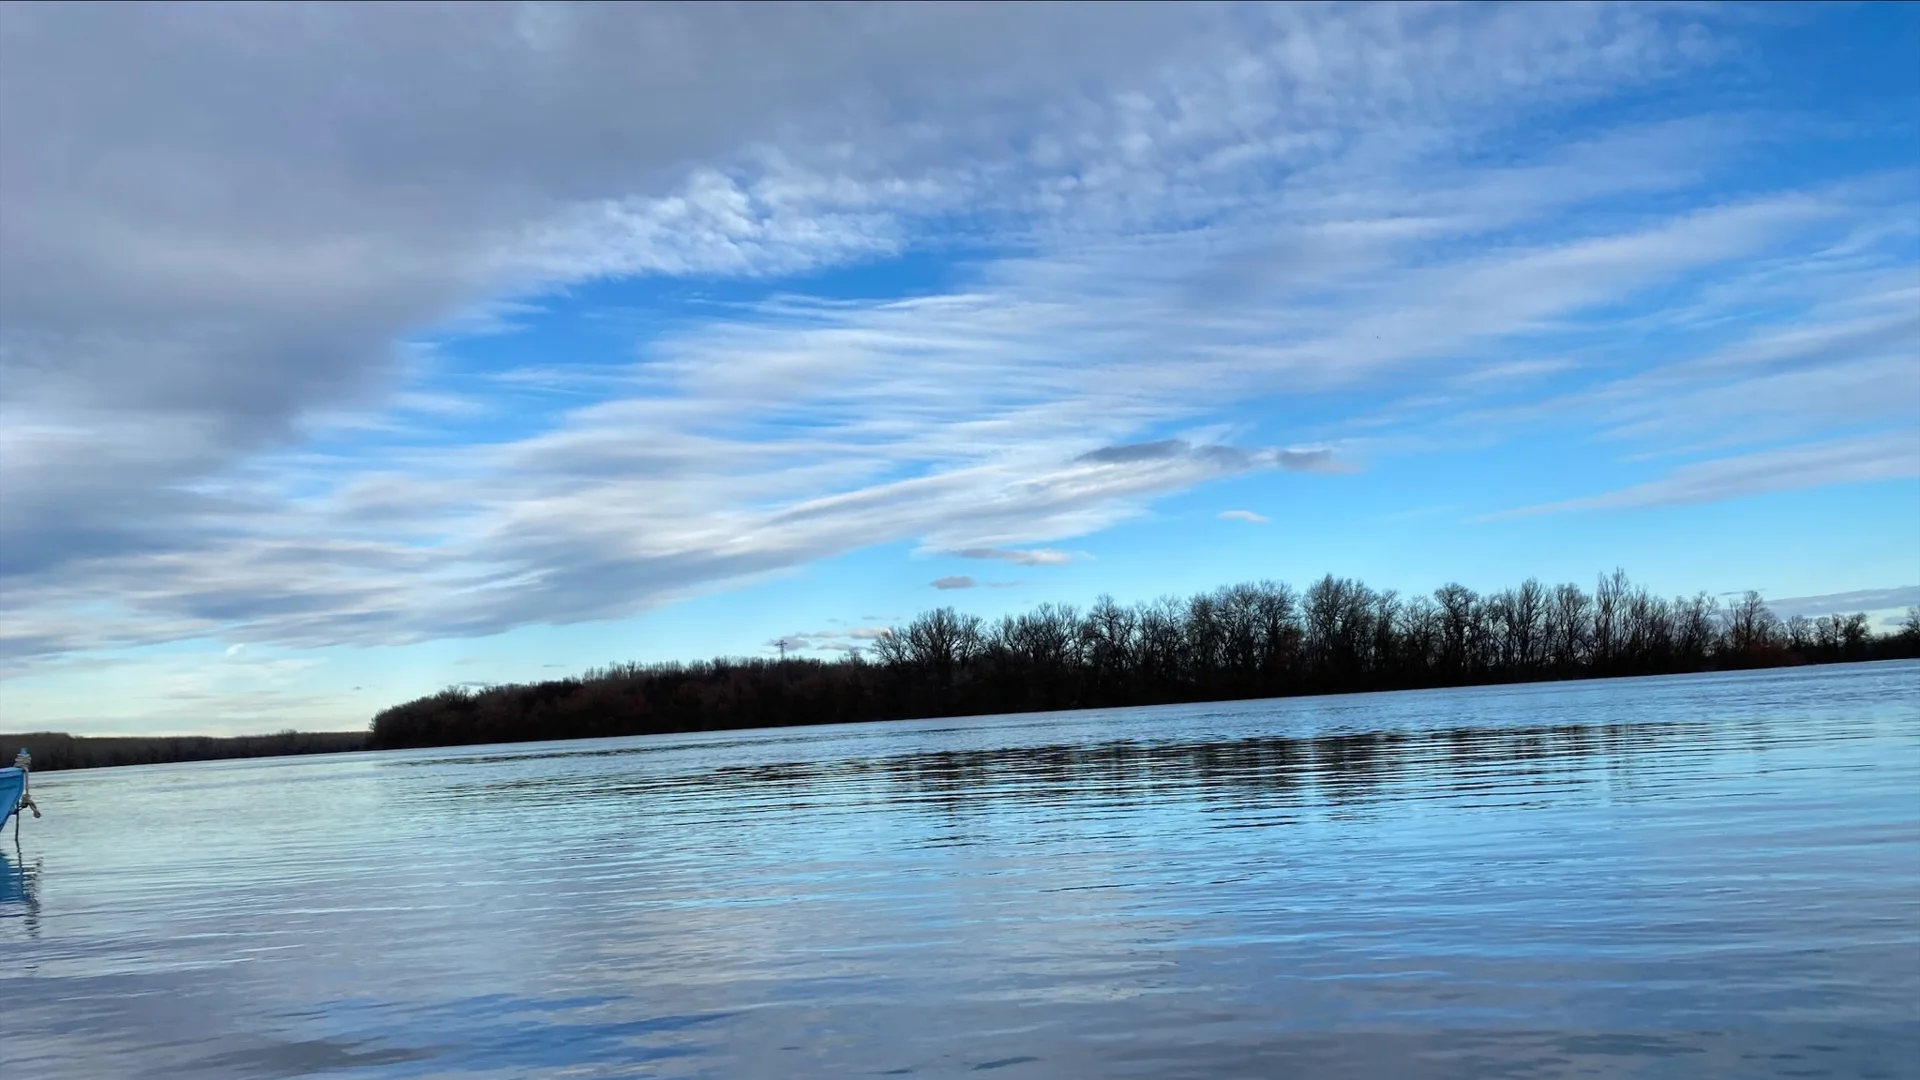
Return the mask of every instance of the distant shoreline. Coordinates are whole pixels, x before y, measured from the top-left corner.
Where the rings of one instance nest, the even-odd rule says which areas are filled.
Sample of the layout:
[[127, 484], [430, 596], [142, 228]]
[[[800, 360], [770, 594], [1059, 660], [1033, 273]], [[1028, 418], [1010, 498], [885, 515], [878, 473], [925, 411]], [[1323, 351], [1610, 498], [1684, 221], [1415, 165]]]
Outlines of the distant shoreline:
[[1912, 609], [1899, 632], [1879, 635], [1863, 612], [1781, 620], [1755, 591], [1723, 602], [1703, 593], [1671, 599], [1655, 595], [1614, 570], [1589, 592], [1573, 584], [1547, 585], [1535, 580], [1485, 595], [1453, 583], [1409, 598], [1331, 574], [1300, 590], [1270, 580], [1124, 606], [1105, 596], [1086, 609], [1048, 604], [992, 622], [942, 607], [873, 636], [873, 659], [740, 659], [691, 664], [619, 665], [560, 680], [472, 689], [455, 687], [387, 709], [375, 716], [367, 745], [374, 749], [505, 743], [918, 718], [951, 717], [1734, 670], [1920, 657], [1920, 608]]
[[52, 732], [0, 734], [0, 755], [11, 761], [11, 754], [23, 747], [30, 751], [34, 773], [106, 767], [347, 752], [367, 749], [368, 733], [359, 731], [335, 732], [282, 732], [272, 734], [231, 736], [83, 736]]
[[381, 711], [366, 732], [294, 732], [241, 736], [76, 736], [59, 733], [0, 734], [0, 752], [27, 746], [39, 771], [242, 758], [699, 732], [1597, 679], [1902, 659], [1920, 656], [1920, 608], [1896, 634], [1874, 634], [1862, 613], [1779, 620], [1753, 592], [1720, 609], [1705, 594], [1671, 600], [1653, 596], [1615, 571], [1590, 595], [1575, 586], [1536, 583], [1481, 596], [1454, 584], [1405, 601], [1350, 579], [1325, 578], [1301, 592], [1268, 581], [1124, 608], [1105, 597], [1085, 612], [1049, 604], [992, 625], [942, 607], [878, 637], [872, 662], [856, 655], [840, 660], [739, 658], [689, 664], [617, 665], [575, 678], [474, 689], [455, 687]]
[[[83, 736], [54, 732], [0, 733], [0, 748], [10, 752], [26, 746], [34, 754], [33, 769], [36, 773], [126, 766], [410, 749], [432, 749], [428, 747], [372, 747], [368, 732], [284, 732], [266, 735], [216, 736]], [[1641, 674], [1467, 684], [1449, 687], [1359, 689], [1318, 694], [1274, 695], [1252, 698], [1213, 698], [1171, 703], [1149, 703], [1131, 707], [1151, 708], [1159, 704], [1187, 704], [1316, 697], [1339, 697], [1370, 693], [1415, 692], [1419, 690], [1538, 684], [1549, 682], [1577, 683], [1656, 676]], [[874, 717], [863, 720], [831, 721], [808, 723], [771, 723], [732, 728], [685, 729], [641, 734], [678, 734], [696, 731], [773, 729], [934, 718], [928, 717]], [[1863, 661], [1841, 660], [1740, 669], [1715, 669], [1667, 674], [1705, 674], [1739, 670], [1758, 671], [1849, 663], [1893, 662], [1913, 657], [1886, 657]], [[505, 745], [546, 739], [516, 739], [490, 743], [447, 743], [442, 746]], [[581, 736], [553, 741], [623, 736]]]

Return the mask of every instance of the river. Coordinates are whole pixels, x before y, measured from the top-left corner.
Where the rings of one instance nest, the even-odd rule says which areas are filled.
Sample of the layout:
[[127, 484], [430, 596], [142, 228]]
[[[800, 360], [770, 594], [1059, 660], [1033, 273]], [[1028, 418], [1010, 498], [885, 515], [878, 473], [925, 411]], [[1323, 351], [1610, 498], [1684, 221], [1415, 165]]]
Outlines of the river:
[[1920, 1076], [1920, 662], [47, 773], [33, 787], [46, 814], [0, 848], [0, 1077], [452, 1077], [1483, 1077]]

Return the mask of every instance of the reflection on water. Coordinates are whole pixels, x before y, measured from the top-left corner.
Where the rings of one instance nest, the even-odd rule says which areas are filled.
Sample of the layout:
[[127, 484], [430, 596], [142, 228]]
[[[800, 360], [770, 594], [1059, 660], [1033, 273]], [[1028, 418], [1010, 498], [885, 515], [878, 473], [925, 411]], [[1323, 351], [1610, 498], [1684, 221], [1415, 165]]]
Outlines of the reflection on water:
[[[789, 812], [810, 811], [852, 798], [903, 808], [935, 808], [958, 814], [1011, 801], [1033, 809], [1050, 806], [1128, 807], [1171, 797], [1236, 799], [1247, 805], [1323, 805], [1360, 811], [1371, 802], [1452, 795], [1470, 802], [1479, 795], [1522, 806], [1529, 789], [1556, 790], [1622, 779], [1621, 770], [1646, 767], [1649, 755], [1677, 751], [1694, 753], [1738, 737], [1748, 749], [1778, 748], [1806, 735], [1788, 730], [1722, 731], [1699, 721], [1331, 734], [1307, 737], [1260, 735], [1195, 742], [1113, 739], [1081, 745], [1063, 743], [917, 752], [881, 757], [720, 765], [694, 773], [657, 776], [621, 770], [617, 759], [657, 753], [653, 746], [617, 745], [558, 752], [570, 758], [608, 759], [608, 768], [503, 778], [482, 775], [432, 790], [431, 799], [647, 799], [679, 791], [697, 794], [722, 789], [741, 797], [773, 800]], [[466, 764], [486, 765], [525, 761], [520, 755], [467, 758]], [[1849, 737], [1843, 724], [1820, 732], [1823, 741]], [[1685, 765], [1671, 762], [1666, 781], [1683, 779]]]
[[938, 1076], [977, 1072], [1009, 1077], [1916, 1075], [1920, 918], [1920, 664], [1451, 691], [50, 774], [35, 784], [49, 813], [0, 866], [0, 1076]]
[[37, 883], [40, 859], [28, 865], [22, 860], [17, 849], [12, 858], [5, 852], [0, 850], [0, 919], [19, 918], [27, 936], [37, 938], [39, 934], [39, 904], [37, 896]]

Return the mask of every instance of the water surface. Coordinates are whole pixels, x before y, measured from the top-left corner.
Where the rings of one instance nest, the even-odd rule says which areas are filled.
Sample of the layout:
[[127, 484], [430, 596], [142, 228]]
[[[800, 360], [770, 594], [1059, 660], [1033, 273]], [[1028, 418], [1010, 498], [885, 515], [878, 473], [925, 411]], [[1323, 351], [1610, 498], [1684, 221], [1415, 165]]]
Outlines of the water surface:
[[47, 814], [0, 850], [0, 1077], [911, 1077], [1920, 1076], [1920, 663], [101, 770], [39, 776], [34, 789]]

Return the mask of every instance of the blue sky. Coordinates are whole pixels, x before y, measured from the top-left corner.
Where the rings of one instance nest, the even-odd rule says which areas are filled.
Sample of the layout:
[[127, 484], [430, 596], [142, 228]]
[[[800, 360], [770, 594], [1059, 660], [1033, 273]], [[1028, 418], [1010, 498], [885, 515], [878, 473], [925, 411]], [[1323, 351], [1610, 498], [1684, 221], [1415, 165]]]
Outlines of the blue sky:
[[991, 616], [1045, 601], [1133, 600], [1264, 577], [1302, 582], [1331, 571], [1404, 591], [1592, 578], [1617, 565], [1664, 593], [1761, 589], [1784, 613], [1865, 607], [1887, 616], [1920, 596], [1920, 6], [1367, 6], [593, 7], [39, 7], [13, 12], [0, 31], [0, 727], [98, 732], [358, 728], [380, 707], [453, 683], [549, 678], [611, 661], [840, 650], [939, 603]]

